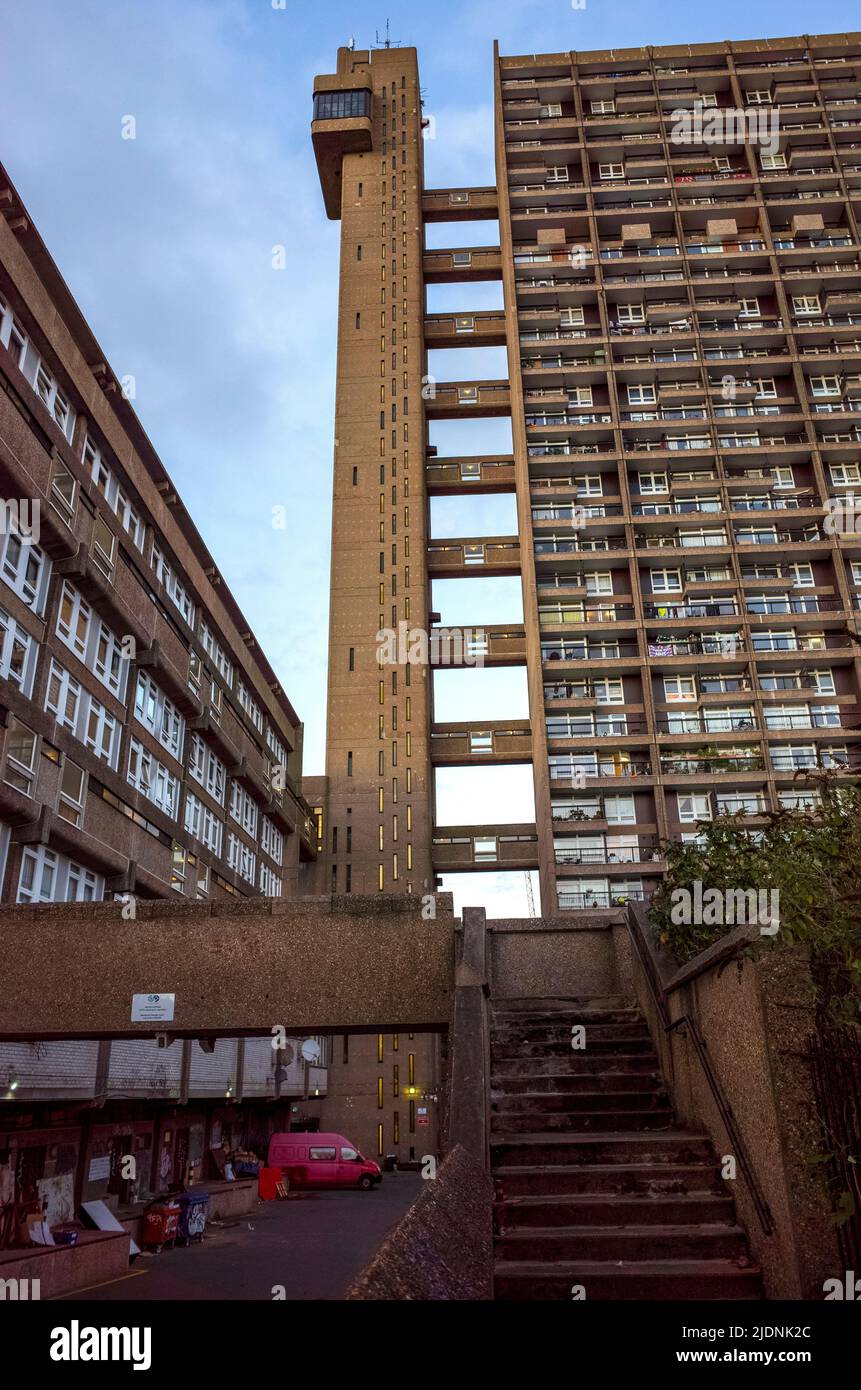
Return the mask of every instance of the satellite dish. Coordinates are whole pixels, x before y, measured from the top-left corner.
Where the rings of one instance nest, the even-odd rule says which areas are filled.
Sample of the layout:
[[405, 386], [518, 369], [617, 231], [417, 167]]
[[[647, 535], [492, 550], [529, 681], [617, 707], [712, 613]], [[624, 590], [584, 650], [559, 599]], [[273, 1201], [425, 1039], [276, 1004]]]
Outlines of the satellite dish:
[[304, 1041], [301, 1045], [300, 1051], [304, 1060], [311, 1063], [316, 1063], [319, 1059], [321, 1055], [321, 1049], [319, 1044], [315, 1039], [311, 1038]]

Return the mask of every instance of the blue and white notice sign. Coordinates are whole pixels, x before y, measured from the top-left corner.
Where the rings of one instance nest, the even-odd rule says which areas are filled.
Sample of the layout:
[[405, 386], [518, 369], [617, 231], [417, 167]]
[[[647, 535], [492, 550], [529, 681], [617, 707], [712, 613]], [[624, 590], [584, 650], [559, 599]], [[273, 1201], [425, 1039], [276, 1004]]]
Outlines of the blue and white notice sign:
[[148, 993], [146, 994], [134, 994], [132, 999], [131, 1022], [168, 1022], [174, 1020], [175, 1000], [175, 993]]

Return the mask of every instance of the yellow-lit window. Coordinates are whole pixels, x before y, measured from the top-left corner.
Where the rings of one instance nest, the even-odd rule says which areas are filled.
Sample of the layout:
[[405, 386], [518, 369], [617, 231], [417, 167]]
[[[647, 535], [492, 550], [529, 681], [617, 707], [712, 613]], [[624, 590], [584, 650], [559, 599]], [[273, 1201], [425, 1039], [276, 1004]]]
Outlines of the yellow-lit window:
[[378, 1033], [377, 1042], [377, 1054], [378, 1062], [382, 1063], [384, 1059], [384, 1033]]
[[399, 1112], [394, 1110], [393, 1115], [393, 1142], [397, 1145], [400, 1141], [400, 1127]]
[[410, 523], [409, 507], [407, 505], [404, 509], [404, 523], [405, 527], [408, 527]]
[[398, 855], [395, 853], [393, 856], [393, 878], [396, 882], [398, 878]]
[[[379, 603], [381, 604], [385, 603], [385, 590], [384, 581], [381, 581], [379, 587]], [[382, 623], [380, 625], [382, 628]]]
[[379, 807], [379, 812], [382, 813], [384, 808], [384, 790], [382, 786], [379, 789], [378, 799]]
[[384, 847], [384, 829], [382, 823], [379, 827], [379, 848], [381, 852]]
[[379, 704], [384, 706], [385, 700], [385, 691], [384, 682], [380, 680], [379, 685]]
[[380, 714], [378, 718], [378, 735], [380, 739], [385, 738], [384, 721], [384, 715]]
[[410, 599], [408, 595], [405, 599], [404, 606], [405, 619], [409, 620], [411, 615], [410, 609], [411, 609]]
[[396, 1063], [393, 1067], [393, 1096], [398, 1097], [400, 1093], [399, 1078], [399, 1067]]
[[412, 771], [409, 767], [406, 772], [406, 790], [408, 794], [412, 792]]
[[397, 1052], [399, 1049], [399, 1033], [392, 1034], [392, 1039], [393, 1051]]
[[411, 832], [412, 826], [412, 809], [411, 805], [407, 805], [407, 830]]
[[407, 731], [406, 736], [406, 756], [409, 757], [411, 756], [411, 733]]
[[405, 558], [410, 558], [410, 539], [408, 535], [404, 537], [404, 552]]
[[398, 818], [396, 814], [392, 818], [392, 827], [393, 841], [397, 841], [398, 837]]
[[380, 494], [380, 512], [384, 514], [385, 506], [385, 499], [384, 494]]
[[382, 1157], [384, 1152], [384, 1128], [382, 1122], [379, 1122], [377, 1130], [377, 1141], [378, 1157]]
[[407, 696], [405, 704], [405, 716], [407, 721], [411, 721], [411, 697]]
[[411, 870], [413, 866], [412, 853], [412, 846], [410, 842], [407, 847], [407, 868]]
[[384, 887], [384, 867], [382, 863], [378, 867], [378, 885], [379, 891], [383, 891]]
[[415, 1084], [415, 1054], [409, 1052], [408, 1057], [408, 1075], [409, 1083], [411, 1086]]

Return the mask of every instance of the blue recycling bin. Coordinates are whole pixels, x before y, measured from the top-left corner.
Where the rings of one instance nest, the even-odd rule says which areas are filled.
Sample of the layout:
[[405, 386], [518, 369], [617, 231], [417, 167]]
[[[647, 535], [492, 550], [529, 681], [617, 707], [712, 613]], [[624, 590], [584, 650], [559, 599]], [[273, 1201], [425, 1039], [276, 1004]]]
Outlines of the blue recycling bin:
[[188, 1244], [194, 1241], [202, 1241], [206, 1226], [209, 1198], [209, 1192], [193, 1190], [179, 1194], [177, 1199], [181, 1208], [177, 1234], [177, 1238]]

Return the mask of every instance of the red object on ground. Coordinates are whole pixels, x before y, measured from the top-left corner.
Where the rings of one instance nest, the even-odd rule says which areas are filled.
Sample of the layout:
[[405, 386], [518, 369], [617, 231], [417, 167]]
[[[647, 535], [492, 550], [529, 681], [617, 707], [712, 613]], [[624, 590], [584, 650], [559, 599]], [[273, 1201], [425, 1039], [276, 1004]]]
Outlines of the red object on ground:
[[283, 1180], [283, 1169], [279, 1167], [261, 1167], [258, 1174], [258, 1192], [261, 1200], [277, 1200], [278, 1195], [276, 1189], [277, 1185]]
[[143, 1247], [160, 1250], [165, 1243], [175, 1243], [180, 1215], [179, 1203], [156, 1203], [149, 1207], [144, 1216]]

